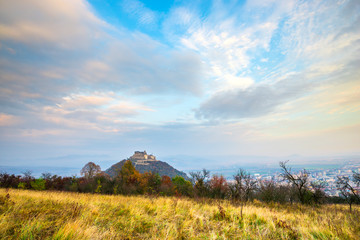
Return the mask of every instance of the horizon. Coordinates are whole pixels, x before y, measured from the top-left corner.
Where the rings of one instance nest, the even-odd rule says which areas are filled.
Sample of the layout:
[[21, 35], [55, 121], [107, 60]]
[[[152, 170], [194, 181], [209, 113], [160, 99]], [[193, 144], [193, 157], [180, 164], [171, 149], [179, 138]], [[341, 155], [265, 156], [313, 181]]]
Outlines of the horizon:
[[[265, 172], [271, 176], [277, 175], [280, 171], [279, 162], [288, 162], [288, 164], [295, 172], [305, 169], [311, 173], [321, 171], [348, 169], [349, 164], [353, 166], [352, 168], [357, 170], [360, 169], [360, 155], [342, 156], [332, 157], [330, 161], [328, 157], [324, 156], [318, 157], [310, 157], [299, 156], [271, 158], [251, 156], [250, 160], [248, 156], [226, 156], [228, 162], [225, 164], [219, 164], [218, 161], [222, 157], [217, 156], [198, 158], [200, 157], [182, 156], [166, 156], [159, 160], [155, 154], [156, 160], [165, 162], [176, 169], [181, 171], [187, 174], [205, 169], [209, 171], [211, 175], [218, 175], [226, 177], [230, 181], [239, 169], [243, 169], [251, 174], [256, 174]], [[114, 165], [122, 161], [130, 159], [131, 155], [122, 159], [114, 161], [109, 161], [102, 164], [97, 164], [96, 160], [88, 160], [76, 161], [79, 165], [58, 166], [44, 165], [0, 165], [0, 173], [5, 173], [9, 174], [22, 175], [26, 172], [30, 172], [35, 177], [40, 177], [44, 173], [49, 173], [53, 175], [64, 176], [79, 176], [82, 167], [89, 162], [93, 162], [101, 167], [101, 171], [107, 171]], [[82, 159], [78, 156], [64, 156], [62, 159], [74, 162], [76, 160]], [[203, 161], [207, 163], [206, 167], [202, 166]], [[262, 161], [255, 161], [262, 158]], [[194, 165], [193, 162], [200, 162]]]
[[351, 157], [360, 158], [360, 0], [307, 1], [284, 0], [278, 1], [167, 1], [162, 3], [145, 0], [50, 0], [0, 1], [0, 166], [66, 167], [77, 168], [90, 161], [105, 167], [131, 156], [134, 151], [146, 149], [148, 153], [172, 163], [178, 169], [197, 169], [201, 166], [217, 168], [245, 164], [262, 165], [288, 159], [303, 165], [315, 160], [322, 164], [330, 164], [336, 159], [343, 161]]

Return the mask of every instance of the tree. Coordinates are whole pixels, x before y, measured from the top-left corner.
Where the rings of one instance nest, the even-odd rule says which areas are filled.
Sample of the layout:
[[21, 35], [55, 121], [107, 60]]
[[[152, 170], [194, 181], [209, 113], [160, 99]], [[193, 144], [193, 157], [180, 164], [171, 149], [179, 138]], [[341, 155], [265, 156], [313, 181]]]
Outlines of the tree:
[[209, 183], [212, 195], [212, 197], [217, 198], [224, 198], [226, 195], [228, 191], [228, 185], [225, 178], [222, 176], [212, 175], [214, 176], [210, 179], [210, 183]]
[[150, 171], [142, 174], [141, 173], [140, 182], [141, 192], [144, 193], [153, 194], [159, 192], [159, 190], [161, 183], [161, 179], [160, 175], [156, 173], [153, 173]]
[[162, 176], [161, 179], [160, 192], [161, 193], [165, 195], [172, 195], [173, 193], [173, 184], [170, 177], [165, 175], [166, 176]]
[[232, 191], [233, 198], [238, 200], [245, 201], [245, 202], [249, 200], [251, 196], [251, 195], [256, 189], [256, 187], [257, 181], [251, 177], [252, 176], [243, 169], [239, 169], [238, 173], [234, 176], [234, 183], [232, 186], [233, 190]]
[[140, 177], [140, 174], [133, 165], [131, 161], [129, 160], [127, 160], [122, 167], [118, 174], [118, 176], [121, 180], [122, 183], [129, 184], [133, 184], [138, 182]]
[[202, 171], [192, 172], [190, 172], [191, 180], [194, 185], [195, 194], [200, 197], [204, 197], [207, 196], [208, 192], [208, 180], [210, 176], [210, 171], [203, 169]]
[[52, 174], [48, 172], [43, 173], [41, 174], [41, 178], [45, 180], [51, 180]]
[[24, 172], [21, 173], [25, 176], [22, 178], [22, 182], [26, 183], [25, 184], [25, 188], [30, 189], [31, 187], [31, 181], [35, 180], [34, 179], [34, 177], [32, 175], [32, 171], [28, 170], [27, 170]]
[[46, 189], [50, 189], [52, 186], [52, 174], [47, 172], [43, 173], [42, 172], [41, 178], [45, 180], [45, 187]]
[[326, 197], [326, 193], [324, 191], [324, 187], [325, 189], [326, 182], [322, 182], [316, 181], [318, 182], [311, 182], [311, 184], [310, 184], [313, 190], [313, 195], [312, 193], [313, 200], [315, 204], [320, 204], [324, 203]]
[[[118, 189], [120, 193], [135, 193], [139, 190], [138, 186], [140, 182], [141, 175], [135, 168], [130, 160], [127, 160], [122, 167], [118, 172], [118, 174], [116, 178], [117, 184], [116, 183]], [[118, 192], [117, 189], [116, 192]]]
[[96, 165], [96, 164], [92, 162], [88, 162], [81, 170], [80, 173], [81, 175], [88, 179], [91, 179], [97, 175], [101, 173], [101, 169], [99, 165]]
[[180, 195], [185, 196], [191, 196], [192, 185], [190, 181], [185, 180], [182, 176], [176, 176], [172, 179], [173, 185], [174, 183], [175, 192]]
[[241, 211], [240, 216], [241, 214], [241, 220], [243, 216], [243, 208], [245, 203], [249, 200], [252, 193], [252, 192], [256, 190], [256, 185], [257, 181], [251, 177], [251, 175], [244, 170], [243, 169], [239, 169], [238, 173], [234, 176], [234, 183], [230, 186], [232, 197], [235, 200], [240, 200], [241, 206]]
[[279, 184], [273, 178], [270, 180], [263, 180], [259, 182], [258, 187], [258, 196], [262, 201], [269, 202], [273, 201], [274, 202], [284, 203], [285, 202], [290, 199], [289, 198], [291, 193], [291, 186]]
[[288, 168], [286, 165], [288, 161], [282, 162], [281, 160], [280, 165], [282, 172], [281, 176], [284, 180], [289, 182], [296, 190], [296, 192], [300, 202], [303, 204], [305, 203], [309, 203], [311, 196], [310, 197], [308, 196], [312, 193], [309, 191], [309, 174], [304, 168], [303, 170], [298, 173], [300, 174], [295, 175], [291, 173], [291, 168]]
[[348, 176], [338, 176], [336, 182], [337, 188], [345, 199], [346, 201], [349, 205], [350, 213], [352, 210], [352, 204], [356, 202], [360, 202], [360, 195], [359, 190], [356, 188], [359, 187], [360, 183], [359, 173], [354, 172], [351, 180]]
[[20, 175], [16, 176], [13, 174], [11, 175], [4, 172], [0, 172], [0, 187], [8, 188], [12, 187], [13, 188], [19, 187], [18, 186], [21, 180], [21, 176]]

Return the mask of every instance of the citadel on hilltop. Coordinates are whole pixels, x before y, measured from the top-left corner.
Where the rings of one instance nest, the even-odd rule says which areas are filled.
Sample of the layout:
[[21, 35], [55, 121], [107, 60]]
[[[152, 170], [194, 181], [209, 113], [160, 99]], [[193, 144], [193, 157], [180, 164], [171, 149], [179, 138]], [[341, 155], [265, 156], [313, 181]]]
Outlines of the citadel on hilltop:
[[126, 161], [130, 160], [136, 169], [138, 171], [141, 173], [150, 172], [158, 174], [161, 176], [167, 176], [171, 178], [176, 176], [180, 176], [187, 180], [188, 180], [188, 176], [185, 173], [174, 168], [167, 163], [156, 159], [155, 155], [149, 154], [145, 151], [135, 151], [133, 155], [126, 159], [124, 159], [117, 163], [113, 165], [105, 171], [109, 176], [113, 177], [117, 176], [119, 170], [125, 165]]
[[134, 154], [128, 159], [131, 160], [135, 165], [149, 165], [150, 162], [157, 161], [156, 157], [154, 155], [150, 154], [149, 156], [145, 150], [143, 152], [139, 151], [135, 151]]

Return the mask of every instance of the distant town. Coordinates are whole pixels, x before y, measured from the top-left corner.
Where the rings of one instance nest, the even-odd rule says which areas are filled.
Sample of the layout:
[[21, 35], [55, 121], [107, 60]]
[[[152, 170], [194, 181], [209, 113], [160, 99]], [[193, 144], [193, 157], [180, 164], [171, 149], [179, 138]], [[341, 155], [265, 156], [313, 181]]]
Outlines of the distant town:
[[[321, 169], [313, 169], [305, 167], [303, 168], [295, 167], [291, 170], [295, 174], [301, 170], [306, 169], [309, 173], [309, 179], [311, 183], [313, 181], [318, 182], [325, 182], [326, 186], [324, 190], [328, 196], [339, 196], [339, 192], [336, 186], [336, 181], [338, 176], [344, 176], [351, 177], [354, 172], [360, 172], [360, 159], [355, 160], [349, 160], [345, 162], [337, 167], [330, 167], [326, 165]], [[280, 168], [268, 168], [267, 171], [261, 171], [264, 169], [255, 167], [250, 169], [244, 168], [244, 169], [251, 173], [252, 176], [258, 180], [273, 180], [277, 182], [282, 181]], [[232, 177], [229, 173], [227, 174], [224, 172], [226, 174], [226, 178], [229, 182], [233, 181]], [[223, 171], [219, 171], [220, 174]], [[231, 170], [233, 173], [234, 169]], [[212, 172], [217, 172], [216, 170]], [[288, 165], [291, 166], [291, 164]]]

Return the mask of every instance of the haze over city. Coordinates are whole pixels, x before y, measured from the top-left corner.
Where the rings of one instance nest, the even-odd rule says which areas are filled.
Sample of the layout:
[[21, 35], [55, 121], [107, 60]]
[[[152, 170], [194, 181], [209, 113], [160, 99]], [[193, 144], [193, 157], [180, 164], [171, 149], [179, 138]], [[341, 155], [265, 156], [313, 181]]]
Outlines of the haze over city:
[[186, 169], [246, 163], [262, 164], [285, 159], [302, 161], [316, 159], [320, 163], [330, 163], [335, 159], [350, 159], [360, 153], [360, 0], [301, 1], [282, 0], [226, 1], [148, 1], [126, 0], [122, 1], [84, 0], [0, 0], [0, 166], [35, 166], [78, 167], [89, 161], [106, 166], [128, 157], [136, 150], [144, 150], [172, 163], [181, 170]]

